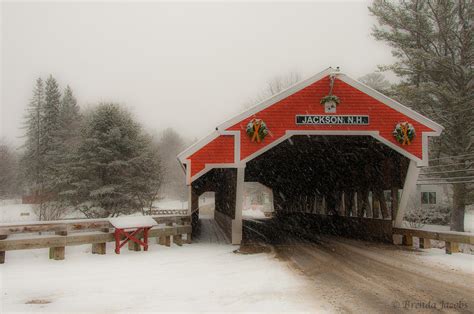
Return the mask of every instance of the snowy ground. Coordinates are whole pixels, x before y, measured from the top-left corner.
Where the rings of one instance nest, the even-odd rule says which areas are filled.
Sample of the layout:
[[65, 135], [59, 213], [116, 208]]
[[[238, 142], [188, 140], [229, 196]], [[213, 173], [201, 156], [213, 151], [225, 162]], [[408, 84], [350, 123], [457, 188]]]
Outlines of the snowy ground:
[[7, 262], [0, 266], [1, 300], [0, 312], [29, 311], [81, 312], [154, 311], [269, 311], [327, 311], [331, 308], [311, 293], [312, 288], [309, 280], [288, 268], [287, 264], [276, 259], [270, 254], [241, 255], [233, 253], [235, 246], [223, 244], [217, 232], [208, 232], [200, 242], [181, 247], [173, 246], [169, 248], [153, 244], [147, 252], [134, 252], [125, 250], [119, 255], [114, 255], [112, 244], [107, 247], [108, 252], [105, 256], [90, 254], [90, 246], [66, 247], [66, 260], [60, 261], [49, 260], [47, 250], [35, 250], [7, 252]]
[[232, 252], [238, 247], [225, 244], [225, 237], [213, 220], [203, 220], [201, 240], [189, 245], [166, 247], [152, 244], [148, 253], [123, 250], [120, 256], [113, 253], [113, 245], [109, 242], [107, 255], [92, 255], [90, 246], [66, 247], [66, 260], [60, 261], [48, 260], [48, 250], [7, 251], [7, 262], [0, 266], [0, 313], [36, 311], [47, 312], [106, 312], [183, 311], [202, 312], [206, 311], [309, 312], [399, 313], [405, 301], [466, 302], [469, 311], [474, 307], [471, 297], [474, 292], [474, 255], [462, 254], [446, 255], [442, 249], [418, 250], [334, 237], [322, 237], [318, 243], [303, 242], [289, 238], [287, 242], [275, 245], [270, 253], [243, 255]]

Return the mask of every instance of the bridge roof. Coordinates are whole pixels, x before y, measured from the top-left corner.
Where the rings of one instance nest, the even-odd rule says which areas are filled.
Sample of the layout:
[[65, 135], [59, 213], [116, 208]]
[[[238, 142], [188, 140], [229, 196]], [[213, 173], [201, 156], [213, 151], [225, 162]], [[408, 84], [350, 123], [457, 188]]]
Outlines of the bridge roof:
[[[186, 183], [189, 184], [213, 168], [229, 168], [242, 167], [249, 161], [294, 135], [364, 135], [371, 136], [420, 165], [428, 165], [428, 136], [439, 136], [443, 129], [442, 126], [422, 115], [341, 72], [330, 68], [296, 84], [217, 126], [214, 132], [194, 144], [178, 155], [178, 159], [186, 172]], [[408, 122], [414, 127], [416, 134], [409, 144], [398, 142], [393, 133], [397, 124], [402, 122]], [[269, 131], [262, 141], [256, 141], [247, 135], [247, 126], [254, 118], [264, 121]], [[320, 104], [320, 100], [329, 94], [331, 81], [334, 77], [332, 94], [338, 96], [340, 102], [335, 113], [326, 113], [324, 106]]]

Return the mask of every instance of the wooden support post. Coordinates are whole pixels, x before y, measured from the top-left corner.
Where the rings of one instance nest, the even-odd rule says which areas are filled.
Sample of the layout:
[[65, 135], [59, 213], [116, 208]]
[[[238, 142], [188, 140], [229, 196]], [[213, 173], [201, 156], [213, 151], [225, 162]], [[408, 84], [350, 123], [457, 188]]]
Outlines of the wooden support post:
[[156, 239], [160, 239], [159, 240], [158, 244], [163, 245], [169, 247], [171, 246], [171, 237], [169, 236], [161, 236], [158, 238]]
[[318, 205], [319, 203], [318, 195], [316, 194], [314, 194], [313, 203], [313, 207], [311, 212], [314, 214], [317, 214], [319, 211]]
[[372, 218], [380, 219], [380, 201], [377, 196], [375, 192], [373, 190], [372, 193]]
[[413, 237], [408, 235], [403, 235], [402, 240], [402, 245], [407, 246], [413, 246]]
[[431, 248], [431, 243], [430, 239], [426, 238], [419, 238], [419, 248], [422, 249], [426, 249]]
[[379, 209], [382, 217], [382, 219], [388, 219], [389, 217], [389, 213], [383, 190], [380, 188], [376, 188], [378, 189], [375, 189], [373, 197], [375, 196], [375, 198], [378, 202]]
[[337, 193], [336, 191], [336, 210], [337, 212], [340, 216], [344, 216], [345, 209], [344, 208], [344, 195], [342, 191], [338, 191]]
[[235, 184], [236, 184], [235, 201], [235, 211], [234, 218], [231, 225], [231, 243], [235, 245], [240, 245], [242, 240], [243, 230], [242, 232], [243, 227], [242, 216], [244, 197], [244, 192], [245, 170], [245, 164], [244, 164], [237, 167], [237, 172]]
[[[104, 242], [102, 243], [93, 243], [92, 246], [92, 254], [98, 254], [102, 255], [106, 254], [106, 243]], [[107, 233], [109, 232], [109, 228], [105, 228], [101, 229], [102, 232]]]
[[191, 244], [192, 242], [192, 235], [191, 233], [187, 233], [186, 236], [186, 242], [187, 244]]
[[[5, 258], [6, 254], [5, 251], [0, 251], [0, 264], [4, 264], [5, 262]], [[3, 240], [7, 238], [7, 235], [0, 235], [0, 240]]]
[[93, 243], [92, 246], [92, 254], [98, 254], [102, 255], [106, 254], [106, 243]]
[[51, 259], [58, 260], [64, 260], [65, 256], [65, 247], [54, 247], [50, 248], [49, 258]]
[[459, 244], [454, 242], [447, 242], [446, 240], [445, 244], [445, 248], [446, 254], [458, 253], [459, 251]]
[[182, 235], [180, 234], [176, 235], [173, 236], [173, 241], [176, 245], [181, 246], [182, 246], [183, 242]]
[[[50, 259], [59, 260], [64, 260], [65, 258], [65, 247], [63, 246], [61, 247], [53, 247], [49, 248], [49, 257]], [[67, 235], [67, 231], [56, 231], [55, 234], [58, 235], [65, 236]]]
[[325, 215], [327, 214], [326, 205], [326, 196], [324, 195], [322, 196], [321, 207], [320, 214]]
[[367, 189], [362, 189], [364, 190], [359, 190], [357, 193], [357, 216], [360, 217], [364, 217], [364, 213], [365, 213], [367, 217], [371, 218], [372, 216], [371, 209], [370, 211], [369, 193]]
[[[163, 245], [164, 245], [168, 247], [172, 246], [171, 245], [171, 236], [163, 236], [165, 237], [160, 237], [160, 243], [158, 244]], [[166, 226], [173, 226], [173, 224], [172, 222], [168, 222], [167, 224], [166, 222]]]
[[399, 204], [398, 197], [398, 187], [392, 187], [391, 190], [391, 197], [392, 201], [391, 206], [391, 215], [392, 221], [396, 217], [398, 209], [398, 202]]
[[353, 205], [354, 195], [352, 191], [345, 191], [344, 194], [344, 205], [345, 215], [346, 217], [350, 217], [351, 215]]
[[373, 193], [367, 190], [365, 196], [366, 196], [364, 201], [366, 208], [365, 206], [366, 217], [369, 218], [374, 218], [373, 208], [372, 207], [372, 202], [371, 204], [370, 199], [369, 197], [371, 193], [372, 195], [372, 200], [373, 198]]

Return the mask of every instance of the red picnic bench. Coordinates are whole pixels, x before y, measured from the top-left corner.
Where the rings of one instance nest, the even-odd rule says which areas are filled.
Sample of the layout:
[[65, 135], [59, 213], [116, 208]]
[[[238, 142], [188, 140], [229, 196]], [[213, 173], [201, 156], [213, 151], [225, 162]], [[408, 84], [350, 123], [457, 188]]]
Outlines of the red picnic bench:
[[[148, 216], [134, 216], [130, 217], [118, 217], [109, 219], [109, 221], [115, 229], [114, 235], [115, 239], [115, 253], [120, 255], [120, 250], [124, 245], [130, 241], [132, 241], [143, 247], [146, 252], [148, 249], [148, 231], [153, 227], [157, 225], [156, 221], [152, 217]], [[136, 235], [143, 231], [143, 241], [141, 241]], [[122, 242], [121, 240], [122, 236], [126, 237]]]

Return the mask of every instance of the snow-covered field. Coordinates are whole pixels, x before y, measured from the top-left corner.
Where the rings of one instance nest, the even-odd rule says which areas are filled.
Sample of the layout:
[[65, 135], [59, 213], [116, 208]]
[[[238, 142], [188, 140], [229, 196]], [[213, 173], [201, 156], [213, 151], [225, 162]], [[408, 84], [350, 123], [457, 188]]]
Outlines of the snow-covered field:
[[60, 261], [49, 260], [47, 250], [12, 251], [7, 253], [7, 262], [0, 266], [1, 300], [0, 312], [31, 311], [84, 312], [94, 312], [105, 313], [123, 311], [132, 312], [155, 311], [217, 311], [221, 312], [236, 311], [263, 311], [267, 312], [302, 311], [323, 312], [330, 309], [313, 294], [310, 281], [300, 274], [293, 272], [285, 263], [273, 258], [271, 254], [240, 255], [232, 252], [238, 247], [230, 245], [212, 243], [204, 238], [201, 242], [179, 247], [173, 245], [169, 248], [153, 244], [147, 252], [136, 252], [125, 250], [119, 255], [114, 255], [112, 243], [107, 246], [107, 255], [92, 255], [90, 246], [66, 247], [66, 260]]
[[26, 204], [20, 204], [21, 200], [9, 200], [7, 201], [0, 201], [0, 222], [12, 222], [31, 221], [35, 221], [38, 219], [36, 215], [33, 210], [32, 205]]
[[[37, 221], [38, 218], [33, 208], [35, 205], [27, 204], [21, 204], [21, 199], [12, 199], [8, 200], [0, 200], [0, 223], [12, 223], [16, 222]], [[163, 199], [152, 204], [157, 208], [160, 209], [187, 209], [187, 203], [179, 200], [167, 199]], [[75, 211], [67, 214], [63, 219], [80, 218], [86, 218], [81, 212]], [[139, 213], [135, 214], [138, 215]]]

